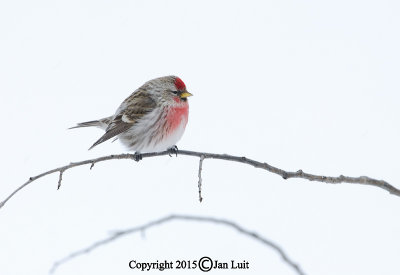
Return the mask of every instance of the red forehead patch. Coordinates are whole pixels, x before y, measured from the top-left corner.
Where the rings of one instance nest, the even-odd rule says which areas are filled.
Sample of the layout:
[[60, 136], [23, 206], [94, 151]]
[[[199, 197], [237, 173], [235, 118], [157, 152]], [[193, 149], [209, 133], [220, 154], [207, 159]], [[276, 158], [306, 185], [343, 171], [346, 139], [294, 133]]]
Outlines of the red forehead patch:
[[174, 82], [175, 86], [178, 90], [184, 90], [186, 87], [183, 81], [178, 77], [176, 77]]

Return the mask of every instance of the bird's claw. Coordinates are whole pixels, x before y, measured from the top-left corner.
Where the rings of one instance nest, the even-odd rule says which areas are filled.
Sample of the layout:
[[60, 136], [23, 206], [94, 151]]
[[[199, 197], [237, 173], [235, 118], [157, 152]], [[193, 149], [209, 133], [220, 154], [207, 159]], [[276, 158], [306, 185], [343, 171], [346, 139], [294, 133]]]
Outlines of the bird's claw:
[[135, 152], [133, 156], [133, 158], [136, 162], [140, 162], [138, 161], [142, 160], [143, 157], [141, 156], [143, 155], [137, 152]]
[[174, 146], [168, 149], [169, 155], [171, 158], [173, 153], [174, 154], [175, 154], [177, 158], [178, 152], [178, 148], [175, 144]]

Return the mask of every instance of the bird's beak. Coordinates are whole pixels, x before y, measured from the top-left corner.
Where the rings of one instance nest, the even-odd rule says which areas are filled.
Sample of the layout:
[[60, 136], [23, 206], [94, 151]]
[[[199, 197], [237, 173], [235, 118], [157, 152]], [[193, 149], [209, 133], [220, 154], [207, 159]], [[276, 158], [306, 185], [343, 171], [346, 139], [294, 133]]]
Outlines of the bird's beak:
[[186, 98], [194, 95], [192, 95], [192, 94], [186, 91], [185, 91], [180, 94], [180, 98]]

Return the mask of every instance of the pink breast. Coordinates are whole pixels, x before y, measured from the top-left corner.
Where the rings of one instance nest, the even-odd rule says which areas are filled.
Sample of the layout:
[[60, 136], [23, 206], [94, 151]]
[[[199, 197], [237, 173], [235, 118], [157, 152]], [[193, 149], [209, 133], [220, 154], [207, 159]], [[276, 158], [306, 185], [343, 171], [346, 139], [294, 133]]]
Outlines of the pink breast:
[[187, 103], [177, 107], [173, 107], [168, 111], [167, 118], [169, 131], [175, 131], [181, 124], [183, 120], [184, 122], [184, 127], [186, 126], [188, 119], [188, 105]]

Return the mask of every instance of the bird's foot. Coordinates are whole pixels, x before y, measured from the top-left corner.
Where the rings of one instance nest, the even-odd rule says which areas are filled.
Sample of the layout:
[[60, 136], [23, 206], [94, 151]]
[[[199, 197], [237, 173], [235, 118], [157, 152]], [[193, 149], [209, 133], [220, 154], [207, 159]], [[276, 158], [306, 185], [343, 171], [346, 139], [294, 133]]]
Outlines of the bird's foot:
[[137, 162], [139, 162], [143, 158], [141, 153], [135, 152], [133, 156], [133, 159]]
[[175, 154], [177, 158], [178, 152], [178, 148], [175, 144], [174, 146], [170, 148], [166, 151], [168, 151], [170, 157], [172, 157], [172, 154]]

